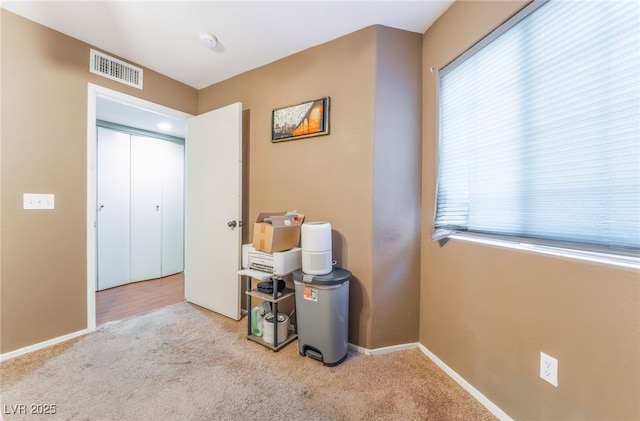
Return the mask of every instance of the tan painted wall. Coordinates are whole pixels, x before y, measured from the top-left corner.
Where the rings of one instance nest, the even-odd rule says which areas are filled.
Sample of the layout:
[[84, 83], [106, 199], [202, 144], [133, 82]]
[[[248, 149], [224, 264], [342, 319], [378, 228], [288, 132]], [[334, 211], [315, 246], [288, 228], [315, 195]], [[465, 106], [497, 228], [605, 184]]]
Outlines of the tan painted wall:
[[[637, 271], [452, 240], [442, 247], [431, 240], [435, 188], [436, 138], [436, 75], [425, 71], [423, 109], [423, 175], [422, 266], [420, 304], [420, 342], [515, 419], [540, 420], [580, 419], [607, 420], [640, 420], [640, 277]], [[425, 34], [423, 42], [423, 68], [441, 68], [521, 8], [525, 2], [483, 2], [468, 1], [455, 3]], [[559, 387], [555, 388], [538, 377], [540, 350], [559, 359]]]
[[376, 66], [375, 136], [373, 174], [373, 215], [372, 290], [373, 296], [372, 341], [374, 348], [416, 342], [418, 338], [419, 304], [421, 181], [421, 111], [422, 92], [421, 73], [421, 57], [422, 35], [379, 26]]
[[[332, 224], [334, 258], [354, 275], [350, 288], [350, 342], [370, 349], [388, 344], [388, 337], [405, 342], [416, 341], [417, 335], [417, 258], [381, 264], [373, 257], [386, 251], [392, 255], [391, 247], [399, 245], [405, 248], [413, 241], [414, 250], [419, 246], [418, 238], [410, 235], [397, 240], [390, 237], [388, 222], [375, 232], [374, 227], [389, 211], [377, 212], [374, 205], [374, 194], [379, 200], [396, 199], [398, 206], [415, 207], [415, 186], [400, 184], [408, 179], [418, 180], [419, 116], [420, 62], [421, 36], [381, 27], [371, 27], [310, 49], [201, 90], [199, 113], [205, 112], [239, 100], [250, 119], [249, 220], [244, 229], [251, 231], [253, 221], [259, 212], [296, 209], [306, 215], [307, 221], [327, 220]], [[276, 108], [317, 98], [331, 96], [330, 135], [273, 144], [270, 140], [271, 111]], [[385, 186], [376, 186], [376, 171], [385, 171], [384, 166], [376, 167], [390, 150], [396, 158], [413, 159], [413, 163], [400, 168], [396, 161], [391, 167], [399, 172], [388, 176]], [[406, 137], [395, 143], [396, 150], [390, 149], [391, 135], [386, 132], [377, 133], [375, 118], [386, 112], [385, 121], [397, 120], [406, 123], [398, 131]], [[405, 78], [402, 94], [385, 92], [383, 97], [394, 100], [394, 105], [379, 106], [378, 89], [401, 78]], [[376, 299], [376, 288], [382, 289], [382, 274], [392, 273], [398, 290], [389, 292], [388, 300]], [[380, 68], [380, 57], [406, 57], [410, 50], [418, 60], [397, 63], [394, 69]], [[401, 327], [389, 322], [398, 305], [403, 309]], [[407, 260], [415, 266], [414, 273], [405, 273], [401, 267]], [[374, 326], [372, 310], [374, 303], [376, 313], [384, 320]], [[413, 231], [420, 222], [416, 214], [408, 225]], [[387, 247], [374, 245], [374, 236], [388, 243]]]
[[[86, 328], [86, 203], [87, 86], [89, 82], [189, 113], [196, 114], [198, 91], [145, 68], [143, 91], [89, 73], [89, 45], [22, 18], [5, 10], [1, 10], [1, 44], [2, 111], [1, 144], [2, 148], [1, 177], [2, 200], [1, 207], [1, 243], [0, 354]], [[56, 208], [52, 211], [30, 211], [22, 209], [22, 193], [54, 193]]]

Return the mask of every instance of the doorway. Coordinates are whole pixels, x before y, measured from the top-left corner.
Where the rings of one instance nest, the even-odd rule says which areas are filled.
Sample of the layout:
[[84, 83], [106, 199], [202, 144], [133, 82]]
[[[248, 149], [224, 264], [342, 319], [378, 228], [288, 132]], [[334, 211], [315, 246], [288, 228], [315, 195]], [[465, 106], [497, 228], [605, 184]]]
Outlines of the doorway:
[[184, 282], [184, 272], [173, 275], [169, 275], [161, 278], [136, 282], [96, 292], [96, 323], [97, 327], [109, 322], [115, 321], [185, 301]]
[[[87, 155], [87, 318], [87, 327], [88, 331], [96, 330], [97, 322], [96, 291], [97, 279], [97, 188], [97, 174], [96, 170], [97, 154], [97, 124], [98, 116], [112, 120], [116, 123], [131, 127], [138, 127], [144, 131], [157, 131], [156, 125], [162, 120], [168, 120], [175, 126], [182, 124], [182, 133], [184, 138], [184, 128], [186, 121], [191, 115], [96, 85], [88, 84]], [[173, 131], [171, 135], [180, 137], [180, 132]], [[109, 113], [110, 117], [104, 117], [105, 113]], [[181, 280], [183, 286], [184, 279], [182, 275]]]

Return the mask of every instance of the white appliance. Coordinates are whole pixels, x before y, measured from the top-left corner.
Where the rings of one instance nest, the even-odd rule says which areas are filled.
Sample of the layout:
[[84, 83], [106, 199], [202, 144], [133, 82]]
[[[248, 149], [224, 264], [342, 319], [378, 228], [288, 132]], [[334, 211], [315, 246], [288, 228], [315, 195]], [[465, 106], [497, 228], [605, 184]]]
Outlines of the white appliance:
[[307, 222], [302, 224], [301, 231], [302, 267], [302, 271], [307, 274], [316, 275], [325, 275], [332, 272], [332, 248], [331, 225], [327, 222]]
[[278, 276], [283, 276], [289, 274], [302, 267], [301, 252], [301, 248], [294, 248], [280, 252], [268, 253], [256, 250], [251, 244], [244, 244], [242, 247], [242, 268], [250, 270], [255, 270]]

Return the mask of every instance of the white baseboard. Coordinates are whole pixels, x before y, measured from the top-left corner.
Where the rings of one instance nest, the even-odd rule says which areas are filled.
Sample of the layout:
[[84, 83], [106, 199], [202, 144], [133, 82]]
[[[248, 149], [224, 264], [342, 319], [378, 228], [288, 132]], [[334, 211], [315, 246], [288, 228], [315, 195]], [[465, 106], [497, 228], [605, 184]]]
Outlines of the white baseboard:
[[443, 362], [434, 354], [421, 344], [418, 343], [418, 348], [440, 368], [455, 381], [469, 393], [495, 416], [502, 421], [514, 421], [511, 417], [474, 387], [461, 376]]
[[381, 355], [385, 354], [404, 350], [411, 349], [418, 347], [418, 343], [411, 343], [396, 345], [385, 347], [373, 349], [369, 349], [362, 347], [349, 343], [349, 348], [359, 353], [367, 355]]
[[1, 362], [23, 355], [61, 343], [80, 336], [84, 335], [88, 333], [88, 329], [83, 329], [83, 330], [75, 332], [35, 344], [31, 345], [12, 351], [0, 355], [0, 362]]
[[349, 348], [357, 352], [367, 355], [380, 355], [403, 350], [418, 348], [441, 369], [450, 377], [470, 394], [481, 404], [495, 416], [502, 421], [514, 421], [504, 411], [491, 401], [468, 382], [461, 376], [448, 366], [434, 354], [421, 344], [416, 342], [374, 349], [369, 349], [352, 344], [349, 344]]

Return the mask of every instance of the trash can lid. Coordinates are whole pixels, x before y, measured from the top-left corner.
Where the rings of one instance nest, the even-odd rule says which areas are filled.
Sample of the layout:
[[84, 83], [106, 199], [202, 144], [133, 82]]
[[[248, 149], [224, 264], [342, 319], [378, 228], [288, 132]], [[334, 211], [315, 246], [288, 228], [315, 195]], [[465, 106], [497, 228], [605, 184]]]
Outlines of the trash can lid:
[[352, 275], [350, 271], [337, 267], [333, 267], [333, 270], [329, 274], [323, 275], [315, 275], [305, 274], [301, 269], [295, 270], [292, 274], [294, 280], [297, 281], [315, 285], [334, 285], [341, 284], [349, 280]]

